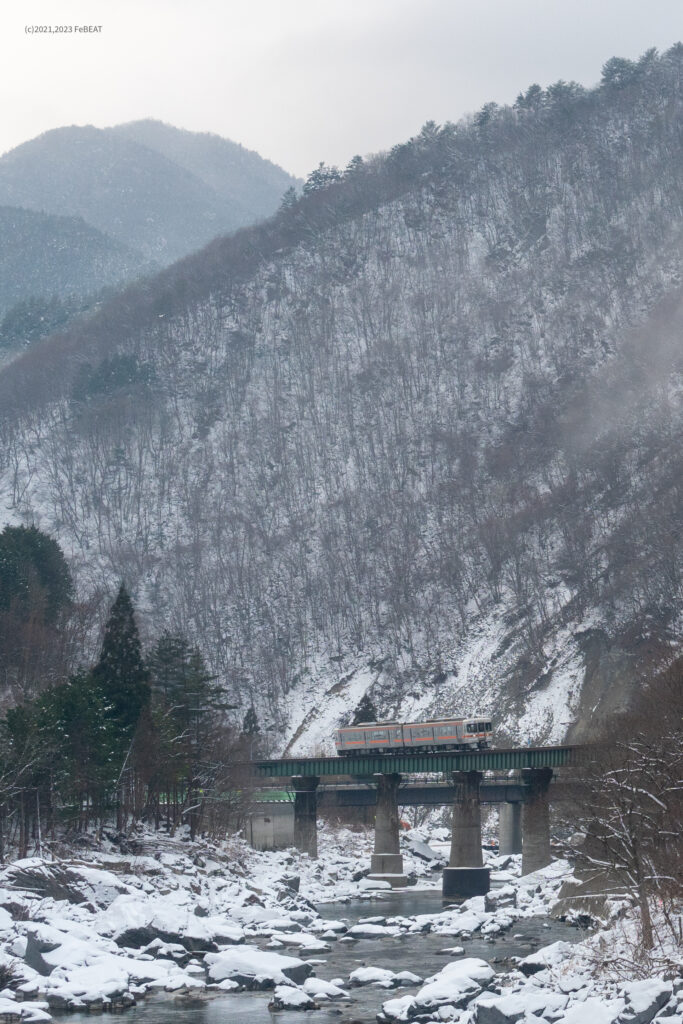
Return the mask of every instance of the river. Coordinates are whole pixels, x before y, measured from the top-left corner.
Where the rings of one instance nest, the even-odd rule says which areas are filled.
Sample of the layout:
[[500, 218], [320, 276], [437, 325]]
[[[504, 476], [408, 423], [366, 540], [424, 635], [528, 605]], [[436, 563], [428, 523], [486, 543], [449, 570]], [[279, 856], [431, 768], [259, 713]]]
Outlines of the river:
[[[507, 957], [527, 955], [537, 948], [558, 940], [578, 941], [585, 935], [577, 929], [551, 919], [538, 917], [519, 921], [506, 933], [492, 940], [475, 936], [466, 940], [433, 933], [333, 943], [332, 951], [314, 958], [326, 962], [316, 965], [315, 976], [328, 980], [343, 978], [345, 988], [350, 972], [361, 966], [387, 967], [395, 972], [407, 970], [424, 977], [434, 974], [453, 958], [440, 952], [449, 946], [464, 945], [465, 956], [486, 959], [496, 969], [505, 970]], [[384, 1001], [414, 989], [389, 990], [366, 986], [349, 989], [351, 1001], [328, 1003], [321, 1011], [272, 1013], [268, 1010], [269, 992], [245, 992], [232, 995], [189, 997], [156, 996], [148, 998], [124, 1013], [103, 1013], [97, 1015], [102, 1024], [224, 1024], [330, 1024], [370, 1024]], [[433, 890], [419, 891], [412, 890], [386, 894], [373, 900], [356, 900], [346, 903], [332, 903], [319, 906], [320, 915], [329, 920], [345, 919], [352, 924], [365, 917], [440, 913], [443, 908], [441, 893]], [[92, 1024], [92, 1014], [74, 1013], [55, 1018], [62, 1024]], [[282, 953], [298, 954], [283, 949]]]

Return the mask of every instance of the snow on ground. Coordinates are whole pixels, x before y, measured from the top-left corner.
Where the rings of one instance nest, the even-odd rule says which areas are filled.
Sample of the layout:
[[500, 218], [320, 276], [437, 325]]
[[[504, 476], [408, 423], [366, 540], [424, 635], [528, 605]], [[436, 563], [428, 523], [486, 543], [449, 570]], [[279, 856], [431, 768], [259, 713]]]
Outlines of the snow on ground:
[[[300, 688], [299, 699], [292, 700], [288, 731], [290, 738], [284, 752], [285, 756], [293, 756], [314, 752], [321, 755], [333, 756], [336, 752], [333, 740], [335, 728], [359, 702], [375, 680], [375, 676], [366, 666], [352, 669], [342, 675], [341, 679], [331, 683], [325, 666], [313, 662], [305, 683]], [[321, 686], [321, 669], [326, 685]]]
[[[494, 1024], [509, 1022], [576, 1024], [645, 1024], [654, 1019], [683, 1024], [683, 981], [670, 980], [665, 969], [627, 980], [623, 967], [639, 938], [630, 911], [577, 944], [557, 941], [500, 970], [452, 942], [481, 937], [485, 942], [515, 931], [523, 921], [545, 915], [571, 871], [568, 862], [558, 861], [533, 875], [519, 878], [520, 858], [485, 854], [496, 887], [488, 894], [426, 914], [382, 916], [382, 893], [376, 894], [366, 917], [354, 922], [322, 918], [313, 903], [367, 898], [363, 873], [369, 865], [372, 834], [322, 826], [319, 834], [320, 860], [314, 861], [296, 851], [256, 852], [236, 837], [218, 844], [138, 834], [147, 855], [127, 856], [105, 842], [66, 860], [18, 860], [0, 871], [0, 1018], [27, 1021], [49, 1020], [55, 1010], [125, 1008], [151, 992], [225, 994], [246, 989], [270, 989], [272, 1010], [315, 1009], [335, 1001], [350, 1002], [360, 986], [388, 989], [378, 1020]], [[333, 967], [336, 942], [377, 942], [380, 951], [388, 937], [404, 937], [416, 944], [426, 934], [444, 936], [441, 968], [427, 978], [377, 962], [353, 970], [347, 978], [316, 978], [320, 952]], [[404, 836], [406, 867], [424, 889], [440, 886], [440, 861], [424, 858], [424, 844], [441, 854], [448, 842], [445, 831], [424, 829]], [[409, 851], [420, 847], [422, 858]]]
[[520, 740], [531, 741], [541, 735], [545, 743], [560, 743], [565, 739], [568, 728], [577, 717], [585, 671], [584, 660], [572, 635], [573, 629], [566, 627], [559, 630], [551, 646], [555, 656], [549, 656], [547, 669], [548, 681], [544, 687], [529, 694], [525, 700], [524, 711], [507, 716], [500, 724]]

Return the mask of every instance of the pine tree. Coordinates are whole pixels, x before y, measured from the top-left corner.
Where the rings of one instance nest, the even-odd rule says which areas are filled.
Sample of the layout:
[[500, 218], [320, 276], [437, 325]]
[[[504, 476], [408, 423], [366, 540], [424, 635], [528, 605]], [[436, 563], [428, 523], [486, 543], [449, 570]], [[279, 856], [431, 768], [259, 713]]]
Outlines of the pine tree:
[[201, 749], [204, 735], [211, 725], [213, 713], [221, 711], [225, 706], [225, 699], [219, 687], [215, 685], [215, 677], [209, 674], [202, 656], [198, 649], [191, 647], [185, 637], [165, 631], [159, 639], [150, 654], [148, 661], [152, 693], [156, 710], [167, 717], [173, 722], [180, 746], [186, 751], [190, 759], [194, 758]]
[[202, 654], [183, 636], [165, 631], [156, 643], [148, 658], [152, 696], [151, 726], [156, 747], [156, 761], [152, 789], [165, 790], [167, 811], [172, 807], [174, 821], [183, 806], [193, 835], [201, 818], [205, 788], [212, 785], [215, 769], [211, 756], [212, 740], [226, 705], [225, 695], [208, 672]]
[[352, 723], [354, 725], [370, 722], [377, 722], [377, 712], [374, 705], [366, 692], [361, 699], [354, 712]]
[[282, 197], [280, 207], [281, 211], [292, 209], [297, 204], [298, 200], [296, 189], [292, 186], [285, 191]]
[[101, 689], [107, 701], [111, 716], [121, 732], [122, 738], [131, 739], [141, 712], [150, 699], [149, 675], [142, 658], [140, 641], [131, 598], [122, 582], [106, 623], [102, 647], [99, 660], [93, 671], [94, 681]]
[[49, 772], [74, 810], [75, 820], [80, 827], [87, 826], [90, 814], [101, 819], [104, 815], [118, 777], [121, 760], [116, 725], [108, 713], [108, 704], [100, 688], [95, 682], [91, 673], [82, 671], [73, 676], [65, 683], [46, 692], [38, 701], [38, 715], [40, 736], [43, 748], [49, 751]]
[[260, 727], [254, 707], [252, 705], [247, 711], [244, 718], [242, 728], [242, 735], [252, 738], [260, 733]]
[[35, 527], [7, 526], [0, 534], [0, 610], [8, 610], [13, 607], [23, 619], [37, 613], [45, 622], [53, 623], [59, 612], [70, 603], [73, 593], [73, 585], [69, 569], [61, 549], [55, 540]]
[[72, 611], [73, 585], [68, 565], [56, 540], [34, 527], [8, 526], [0, 534], [0, 675], [6, 696], [9, 690], [13, 699], [26, 699], [55, 682], [63, 679], [70, 669], [69, 630], [64, 628]]

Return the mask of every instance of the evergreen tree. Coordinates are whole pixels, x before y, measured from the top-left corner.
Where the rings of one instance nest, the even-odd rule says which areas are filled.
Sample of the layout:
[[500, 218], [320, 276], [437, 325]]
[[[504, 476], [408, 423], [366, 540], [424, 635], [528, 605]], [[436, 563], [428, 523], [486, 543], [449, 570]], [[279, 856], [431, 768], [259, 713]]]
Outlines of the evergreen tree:
[[225, 696], [207, 669], [201, 653], [182, 636], [166, 631], [158, 640], [148, 658], [152, 696], [152, 720], [158, 747], [158, 767], [152, 780], [157, 791], [165, 788], [167, 809], [172, 796], [174, 820], [182, 804], [184, 818], [189, 824], [192, 837], [196, 833], [203, 810], [206, 788], [212, 788], [216, 770], [213, 745], [220, 714], [226, 707]]
[[344, 177], [349, 177], [359, 172], [364, 166], [363, 157], [357, 154], [351, 158], [344, 171]]
[[284, 193], [281, 200], [280, 210], [287, 210], [292, 208], [297, 204], [298, 200], [296, 189], [291, 185]]
[[69, 569], [60, 547], [51, 537], [34, 527], [8, 527], [0, 533], [0, 674], [5, 692], [13, 700], [25, 700], [50, 685], [65, 678], [70, 668], [70, 633], [64, 628], [72, 607], [73, 585]]
[[328, 166], [321, 162], [310, 174], [303, 185], [303, 194], [306, 196], [326, 188], [330, 185], [338, 182], [342, 179], [338, 168], [334, 166]]
[[69, 569], [61, 549], [55, 540], [35, 527], [7, 526], [0, 534], [0, 610], [7, 611], [11, 608], [24, 619], [36, 614], [47, 623], [53, 623], [61, 610], [70, 604], [73, 593], [73, 585]]
[[619, 88], [630, 84], [637, 79], [639, 72], [638, 65], [633, 61], [625, 58], [613, 57], [608, 60], [603, 66], [602, 71], [602, 81], [603, 85]]
[[352, 723], [354, 725], [377, 721], [377, 712], [374, 705], [366, 692], [361, 699], [354, 712]]
[[183, 749], [190, 760], [194, 760], [201, 751], [204, 737], [211, 725], [212, 713], [220, 712], [225, 706], [223, 694], [215, 682], [215, 677], [209, 674], [202, 656], [198, 649], [191, 647], [185, 637], [165, 631], [155, 645], [148, 658], [151, 688], [156, 712], [173, 721], [176, 738], [176, 745]]
[[243, 720], [242, 731], [243, 735], [252, 738], [260, 733], [260, 727], [254, 707], [252, 705], [247, 711]]
[[52, 752], [49, 768], [52, 779], [59, 785], [63, 800], [73, 805], [75, 817], [81, 827], [87, 824], [90, 811], [97, 817], [103, 817], [118, 777], [122, 758], [119, 750], [116, 723], [110, 718], [108, 701], [90, 672], [79, 672], [63, 685], [55, 687], [41, 696], [38, 703], [39, 730], [44, 747]]
[[132, 736], [142, 709], [148, 704], [150, 695], [149, 675], [142, 658], [140, 641], [131, 598], [122, 582], [106, 623], [102, 647], [99, 660], [93, 671], [93, 679], [100, 688], [107, 702], [112, 717], [124, 738], [129, 740]]

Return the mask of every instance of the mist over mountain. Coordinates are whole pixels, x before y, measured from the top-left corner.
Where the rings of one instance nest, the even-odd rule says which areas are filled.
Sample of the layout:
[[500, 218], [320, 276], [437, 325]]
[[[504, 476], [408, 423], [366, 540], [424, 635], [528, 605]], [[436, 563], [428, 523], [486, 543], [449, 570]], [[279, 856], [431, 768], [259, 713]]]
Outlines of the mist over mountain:
[[[484, 712], [494, 715], [500, 737], [543, 740], [583, 734], [627, 699], [641, 677], [681, 648], [682, 314], [681, 294], [683, 46], [659, 56], [650, 51], [638, 62], [610, 60], [595, 90], [564, 82], [527, 89], [512, 108], [490, 104], [466, 122], [426, 127], [384, 156], [313, 172], [303, 192], [267, 222], [223, 239], [108, 301], [94, 318], [50, 338], [0, 373], [0, 505], [13, 520], [32, 522], [55, 535], [72, 560], [82, 596], [112, 591], [122, 577], [134, 592], [149, 636], [169, 624], [197, 643], [234, 702], [257, 707], [294, 751], [322, 745], [366, 691], [384, 716]], [[90, 129], [63, 129], [82, 134], [85, 158], [95, 150], [128, 154], [139, 142]], [[144, 124], [128, 128], [169, 152], [186, 141]], [[64, 167], [76, 135], [59, 136]], [[197, 181], [188, 156], [176, 173]], [[10, 178], [3, 158], [0, 174], [5, 199]], [[161, 219], [150, 197], [151, 224]]]
[[142, 255], [89, 225], [82, 218], [51, 215], [30, 210], [3, 206], [0, 211], [0, 319], [14, 304], [33, 296], [46, 297], [76, 295], [82, 296], [140, 275], [148, 266]]
[[232, 227], [246, 226], [274, 212], [284, 192], [290, 187], [297, 185], [298, 181], [272, 162], [238, 144], [213, 133], [201, 133], [181, 130], [157, 120], [147, 119], [116, 126], [110, 130], [112, 134], [125, 137], [159, 153], [198, 178], [217, 194], [230, 202], [234, 220]]
[[282, 195], [296, 180], [276, 166], [236, 144], [216, 136], [187, 132], [151, 120], [105, 129], [72, 126], [52, 130], [11, 150], [0, 158], [0, 204], [61, 215], [80, 216], [91, 225], [161, 266], [205, 245], [210, 239], [270, 215], [276, 210]]

